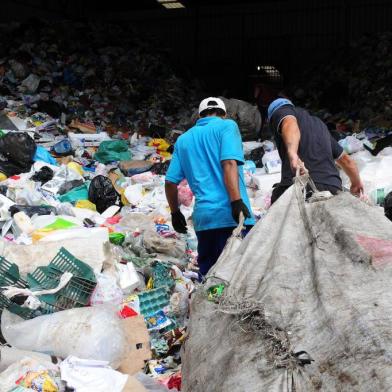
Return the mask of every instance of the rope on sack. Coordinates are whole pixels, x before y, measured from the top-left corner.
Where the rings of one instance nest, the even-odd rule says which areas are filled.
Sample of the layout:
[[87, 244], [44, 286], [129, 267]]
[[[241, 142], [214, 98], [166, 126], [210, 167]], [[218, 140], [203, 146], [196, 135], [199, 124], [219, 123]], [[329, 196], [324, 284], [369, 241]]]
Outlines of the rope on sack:
[[[298, 201], [298, 205], [300, 212], [305, 228], [308, 232], [311, 239], [311, 243], [317, 243], [317, 235], [314, 231], [311, 224], [310, 220], [306, 212], [305, 202], [306, 196], [306, 188], [308, 184], [312, 190], [315, 194], [320, 193], [317, 189], [313, 181], [310, 177], [309, 172], [301, 160], [296, 171], [296, 176], [294, 182], [295, 193]], [[303, 174], [301, 176], [301, 170]]]
[[237, 227], [233, 230], [232, 235], [232, 236], [237, 237], [243, 238], [242, 237], [242, 232], [244, 229], [245, 217], [243, 213], [241, 212], [240, 211], [239, 222], [239, 223]]

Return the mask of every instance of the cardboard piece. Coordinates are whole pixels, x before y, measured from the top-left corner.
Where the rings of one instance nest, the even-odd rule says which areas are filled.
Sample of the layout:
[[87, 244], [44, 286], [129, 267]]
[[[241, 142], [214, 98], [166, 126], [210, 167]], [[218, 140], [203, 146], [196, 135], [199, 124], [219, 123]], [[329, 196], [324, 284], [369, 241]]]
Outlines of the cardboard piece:
[[142, 316], [138, 315], [133, 317], [127, 318], [122, 321], [124, 326], [130, 348], [130, 351], [127, 357], [123, 362], [118, 370], [123, 373], [127, 374], [131, 376], [137, 373], [143, 369], [147, 360], [151, 359], [150, 340], [148, 331]]
[[123, 390], [123, 392], [147, 392], [147, 391], [144, 387], [135, 377], [131, 376], [129, 376], [126, 384]]

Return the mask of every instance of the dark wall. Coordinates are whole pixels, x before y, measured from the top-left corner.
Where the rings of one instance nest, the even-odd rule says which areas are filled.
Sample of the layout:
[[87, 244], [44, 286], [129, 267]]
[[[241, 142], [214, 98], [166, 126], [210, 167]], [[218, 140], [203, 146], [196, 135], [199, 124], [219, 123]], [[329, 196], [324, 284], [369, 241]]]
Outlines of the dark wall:
[[169, 10], [116, 12], [109, 2], [106, 8], [97, 9], [79, 0], [54, 1], [43, 0], [29, 1], [15, 0], [11, 1], [3, 0], [7, 6], [3, 6], [1, 18], [5, 20], [10, 18], [17, 19], [40, 15], [47, 19], [85, 17], [93, 19], [102, 19], [129, 23], [149, 35], [155, 35], [161, 41], [163, 46], [171, 48], [173, 60], [184, 70], [203, 79], [214, 95], [226, 91], [228, 95], [246, 98], [249, 93], [248, 84], [248, 75], [259, 65], [276, 65], [289, 81], [297, 79], [310, 64], [316, 64], [328, 60], [343, 50], [348, 50], [348, 42], [366, 33], [390, 30], [392, 17], [392, 0], [330, 0], [264, 1], [249, 3], [245, 1], [237, 5], [205, 6], [193, 7], [182, 10]]

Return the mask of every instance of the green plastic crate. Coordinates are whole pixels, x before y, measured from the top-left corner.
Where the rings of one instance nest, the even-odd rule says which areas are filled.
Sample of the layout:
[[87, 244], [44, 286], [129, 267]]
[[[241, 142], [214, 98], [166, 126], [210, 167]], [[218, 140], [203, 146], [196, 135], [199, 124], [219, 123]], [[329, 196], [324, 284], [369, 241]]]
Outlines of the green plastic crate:
[[27, 288], [27, 282], [21, 278], [19, 273], [19, 269], [17, 265], [6, 260], [4, 257], [0, 256], [0, 287], [7, 286], [15, 286], [23, 288]]
[[27, 275], [27, 282], [31, 290], [35, 291], [52, 289], [58, 286], [62, 274], [66, 272], [71, 272], [73, 276], [66, 286], [55, 294], [41, 295], [38, 299], [42, 302], [41, 311], [46, 314], [77, 307], [82, 307], [88, 305], [91, 296], [96, 286], [96, 279], [93, 270], [86, 264], [76, 258], [63, 248], [62, 248], [50, 264], [45, 267], [39, 267], [32, 273]]
[[79, 260], [70, 253], [64, 248], [62, 247], [54, 258], [49, 265], [49, 266], [54, 268], [62, 272], [70, 272], [79, 277], [85, 279], [89, 281], [96, 282], [95, 274], [93, 270], [90, 266], [83, 262]]

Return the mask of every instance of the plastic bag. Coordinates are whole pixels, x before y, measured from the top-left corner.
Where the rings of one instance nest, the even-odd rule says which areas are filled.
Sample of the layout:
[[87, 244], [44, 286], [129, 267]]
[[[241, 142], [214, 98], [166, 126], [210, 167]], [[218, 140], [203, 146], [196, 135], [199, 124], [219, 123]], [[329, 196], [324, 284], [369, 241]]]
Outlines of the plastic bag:
[[138, 205], [143, 199], [143, 188], [141, 184], [134, 184], [129, 186], [125, 189], [124, 194], [128, 202], [132, 205]]
[[128, 146], [126, 142], [122, 140], [110, 140], [108, 141], [104, 141], [100, 144], [97, 152], [94, 156], [94, 159], [102, 163], [106, 164], [115, 161], [128, 161], [132, 158], [131, 154], [128, 150]]
[[253, 161], [256, 167], [259, 168], [263, 167], [263, 161], [262, 161], [265, 151], [263, 145], [252, 150], [245, 154], [245, 159]]
[[28, 320], [24, 320], [6, 310], [3, 311], [1, 319], [1, 330], [6, 341], [14, 347], [21, 349], [42, 352], [61, 357], [73, 355], [86, 359], [92, 359], [108, 361], [112, 367], [118, 367], [127, 353], [127, 339], [120, 320], [117, 315], [115, 308], [107, 306], [97, 306], [71, 309], [62, 311]]
[[109, 304], [118, 305], [122, 303], [123, 299], [123, 294], [121, 288], [118, 286], [116, 280], [112, 277], [101, 273], [96, 275], [97, 281], [97, 285], [91, 297], [90, 302], [92, 306], [95, 306], [105, 304]]
[[52, 179], [54, 175], [54, 173], [52, 169], [46, 166], [43, 167], [31, 177], [31, 180], [44, 184]]
[[96, 205], [96, 210], [100, 213], [104, 212], [107, 208], [113, 205], [120, 205], [120, 197], [109, 178], [105, 177], [101, 175], [97, 175], [91, 182], [88, 193], [88, 200]]
[[274, 150], [270, 152], [266, 152], [262, 158], [262, 162], [265, 167], [266, 172], [269, 173], [277, 173], [281, 172], [282, 163], [279, 154], [278, 150]]
[[49, 152], [45, 148], [41, 146], [37, 146], [36, 151], [33, 157], [33, 160], [34, 162], [41, 161], [52, 165], [57, 166], [57, 162], [55, 158], [53, 158]]
[[188, 207], [192, 204], [193, 198], [193, 194], [191, 190], [187, 181], [185, 180], [184, 180], [179, 184], [178, 189], [178, 200], [180, 205], [184, 205]]
[[12, 216], [17, 213], [23, 211], [27, 216], [31, 217], [34, 215], [47, 215], [56, 214], [56, 208], [51, 206], [36, 206], [16, 205], [17, 204], [10, 206], [9, 210]]
[[87, 184], [82, 184], [84, 185], [79, 186], [60, 196], [59, 199], [62, 202], [68, 202], [73, 203], [71, 202], [76, 202], [79, 200], [84, 200], [88, 199], [88, 188]]
[[339, 145], [344, 149], [346, 153], [351, 154], [359, 151], [363, 149], [364, 149], [363, 142], [359, 140], [354, 136], [348, 136], [344, 139], [338, 141]]
[[64, 165], [58, 170], [58, 171], [55, 175], [52, 180], [49, 181], [42, 186], [42, 189], [53, 194], [57, 194], [64, 185], [65, 183], [74, 181], [78, 181], [83, 180], [83, 177], [75, 171], [71, 169]]
[[27, 133], [23, 132], [10, 132], [0, 139], [0, 153], [4, 155], [7, 159], [20, 166], [31, 166], [36, 149], [36, 145], [34, 141]]

